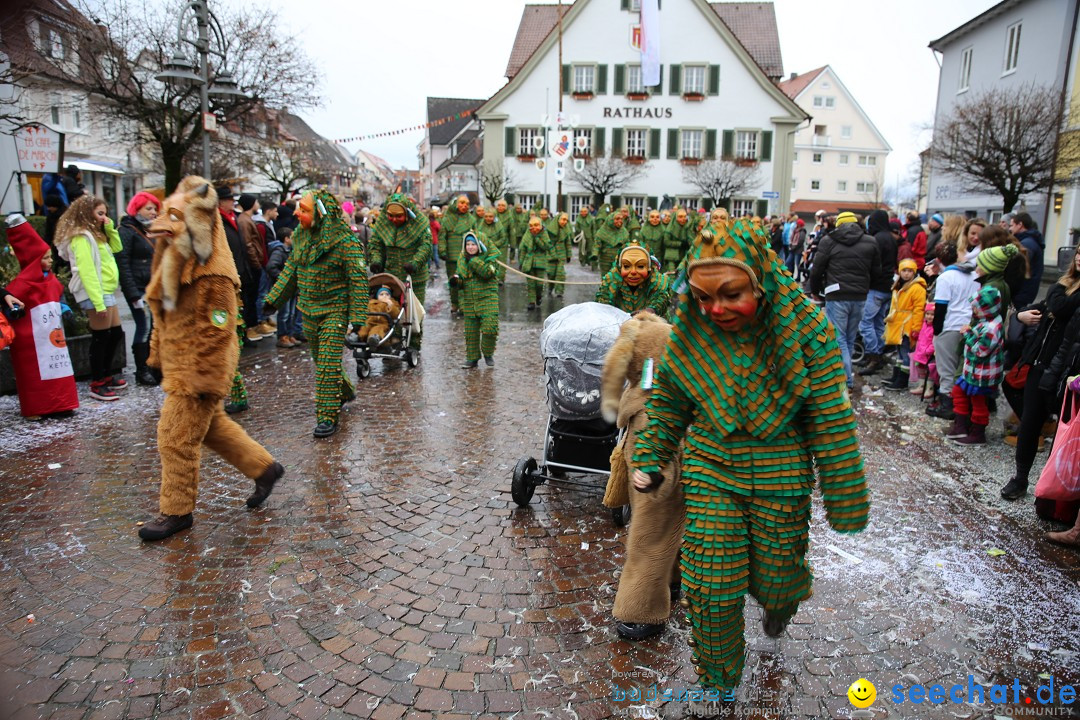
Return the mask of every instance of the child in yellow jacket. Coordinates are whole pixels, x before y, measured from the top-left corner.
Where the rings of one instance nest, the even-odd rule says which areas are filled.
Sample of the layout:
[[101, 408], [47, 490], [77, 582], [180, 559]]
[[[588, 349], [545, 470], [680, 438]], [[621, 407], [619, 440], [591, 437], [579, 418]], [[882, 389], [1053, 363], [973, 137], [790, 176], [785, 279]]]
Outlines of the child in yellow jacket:
[[898, 266], [899, 277], [894, 284], [890, 311], [886, 318], [884, 340], [885, 346], [894, 345], [898, 347], [897, 359], [892, 378], [883, 383], [883, 387], [894, 390], [904, 390], [908, 388], [910, 373], [910, 354], [915, 349], [923, 322], [923, 310], [926, 300], [926, 282], [917, 272], [917, 263], [912, 259], [903, 259]]

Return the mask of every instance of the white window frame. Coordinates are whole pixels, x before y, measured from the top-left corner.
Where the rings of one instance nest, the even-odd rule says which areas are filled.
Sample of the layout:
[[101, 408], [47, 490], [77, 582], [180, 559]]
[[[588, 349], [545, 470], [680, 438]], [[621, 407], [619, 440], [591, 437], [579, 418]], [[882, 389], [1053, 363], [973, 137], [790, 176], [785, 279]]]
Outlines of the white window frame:
[[50, 114], [50, 119], [53, 125], [57, 128], [64, 128], [65, 124], [65, 119], [63, 109], [63, 101], [60, 95], [55, 93], [50, 95], [50, 104], [49, 108]]
[[569, 202], [571, 221], [576, 221], [578, 218], [582, 207], [588, 207], [592, 200], [592, 196], [589, 194], [571, 194], [569, 197]]
[[[701, 198], [694, 196], [682, 196], [676, 198], [676, 204], [680, 207], [687, 210], [696, 212], [701, 205]], [[675, 222], [674, 217], [671, 222]]]
[[48, 55], [51, 59], [63, 61], [66, 56], [66, 48], [63, 34], [56, 30], [51, 28], [47, 28], [48, 45], [47, 49]]
[[972, 66], [973, 54], [973, 46], [969, 46], [963, 50], [961, 55], [960, 74], [957, 93], [967, 92], [970, 88], [970, 78]]
[[[810, 192], [813, 192], [817, 193], [821, 192], [821, 179], [811, 179], [810, 184]], [[815, 189], [815, 182], [818, 185]]]
[[877, 167], [877, 159], [876, 155], [868, 154], [859, 154], [857, 162], [859, 167]]
[[744, 198], [733, 198], [731, 214], [733, 218], [737, 218], [745, 216], [753, 216], [755, 211], [755, 200]]
[[515, 203], [521, 205], [523, 209], [527, 212], [532, 208], [538, 205], [541, 201], [541, 196], [538, 194], [521, 194], [516, 196]]
[[[697, 128], [680, 129], [679, 158], [704, 159], [704, 142], [705, 130]], [[692, 139], [696, 137], [697, 153], [687, 153], [688, 143], [692, 152], [694, 143]]]
[[840, 194], [847, 194], [847, 180], [838, 180], [837, 183], [836, 192]]
[[518, 149], [517, 156], [539, 156], [541, 151], [537, 150], [533, 142], [536, 137], [543, 137], [543, 128], [525, 126], [527, 127], [518, 127]]
[[847, 153], [839, 154], [839, 166], [845, 166], [849, 165], [849, 156]]
[[856, 192], [860, 194], [865, 194], [870, 195], [874, 193], [876, 188], [876, 183], [869, 181], [858, 181], [856, 185]]
[[853, 127], [850, 125], [841, 125], [841, 138], [846, 139], [851, 139], [853, 132]]
[[628, 195], [630, 196], [622, 196], [622, 203], [635, 211], [639, 217], [644, 217], [647, 203], [647, 196]]
[[631, 12], [640, 12], [641, 6], [641, 0], [629, 0], [627, 9]]
[[[648, 92], [642, 82], [643, 77], [641, 64], [626, 65], [625, 90], [626, 94], [644, 94]], [[636, 77], [636, 83], [631, 79]]]
[[[597, 66], [594, 64], [572, 64], [572, 93], [596, 93], [596, 88]], [[586, 74], [588, 77], [588, 83], [584, 82]], [[579, 70], [582, 75], [579, 77]]]
[[757, 160], [759, 157], [760, 141], [760, 132], [757, 130], [735, 130], [735, 145], [736, 157], [740, 159], [746, 159]]
[[793, 153], [793, 157], [792, 162], [797, 164], [798, 160], [798, 151], [794, 151]]
[[793, 192], [797, 190], [797, 179], [798, 178], [792, 177], [792, 188], [791, 188]]
[[[573, 157], [580, 157], [582, 158], [591, 157], [594, 134], [594, 128], [574, 128], [573, 133]], [[587, 142], [585, 148], [578, 148], [578, 141], [579, 137], [587, 137]]]
[[835, 96], [825, 96], [825, 109], [835, 109]]
[[819, 165], [823, 164], [823, 152], [813, 152], [811, 158], [812, 164]]
[[[704, 95], [706, 90], [706, 84], [708, 69], [707, 64], [687, 64], [683, 66], [682, 86], [681, 90], [682, 94], [697, 94]], [[700, 74], [700, 87], [691, 87], [690, 81], [691, 77], [691, 71], [694, 71], [694, 75]]]
[[813, 108], [824, 108], [824, 96], [819, 95], [815, 95], [813, 98]]
[[1006, 37], [1005, 54], [1003, 66], [1003, 76], [1015, 72], [1018, 66], [1022, 25], [1022, 20], [1010, 25], [1006, 30]]
[[997, 225], [1000, 221], [1004, 211], [998, 210], [993, 210], [995, 211], [990, 211], [989, 215], [988, 224], [991, 225]]
[[[624, 157], [646, 157], [648, 153], [648, 128], [626, 128], [624, 134]], [[639, 146], [631, 148], [632, 142], [632, 136], [638, 140], [633, 144]]]

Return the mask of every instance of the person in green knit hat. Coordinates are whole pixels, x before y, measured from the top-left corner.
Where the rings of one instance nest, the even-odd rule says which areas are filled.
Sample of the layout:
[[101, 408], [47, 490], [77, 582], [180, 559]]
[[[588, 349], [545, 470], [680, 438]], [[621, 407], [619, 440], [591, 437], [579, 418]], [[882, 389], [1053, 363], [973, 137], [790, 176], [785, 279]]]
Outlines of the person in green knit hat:
[[494, 366], [494, 354], [499, 328], [498, 264], [499, 250], [485, 243], [482, 234], [470, 230], [465, 235], [462, 249], [457, 262], [459, 273], [451, 279], [451, 283], [459, 288], [464, 316], [464, 327], [466, 359], [461, 367], [475, 370], [482, 355], [487, 366]]
[[[456, 251], [463, 243], [464, 234], [470, 230], [476, 230], [478, 226], [476, 215], [470, 211], [470, 202], [467, 196], [461, 195], [457, 199], [454, 205], [447, 208], [441, 221], [442, 227], [440, 235], [440, 241], [447, 249], [447, 257], [444, 262], [448, 279], [457, 273], [456, 263], [457, 259]], [[451, 312], [461, 316], [458, 288], [450, 286]]]
[[298, 298], [297, 307], [303, 314], [304, 333], [309, 339], [311, 354], [316, 366], [316, 404], [317, 424], [313, 433], [316, 438], [328, 437], [337, 431], [340, 406], [355, 397], [355, 390], [342, 365], [342, 350], [349, 323], [357, 330], [366, 324], [368, 295], [367, 268], [359, 240], [346, 222], [336, 198], [326, 190], [315, 190], [304, 195], [295, 211], [300, 223], [293, 235], [294, 248], [274, 285], [265, 297], [266, 309], [270, 312], [295, 294]]
[[605, 274], [611, 270], [620, 251], [630, 240], [628, 232], [624, 225], [624, 216], [619, 212], [614, 212], [609, 214], [597, 230], [595, 240], [595, 257], [601, 272]]
[[826, 520], [835, 531], [854, 534], [868, 525], [869, 497], [839, 346], [823, 312], [805, 296], [768, 245], [769, 237], [745, 220], [708, 224], [694, 242], [683, 285], [670, 341], [656, 369], [652, 393], [645, 406], [650, 420], [634, 446], [632, 483], [637, 491], [653, 491], [662, 480], [660, 472], [682, 448], [682, 483], [687, 514], [681, 555], [683, 604], [690, 622], [693, 659], [702, 686], [728, 692], [740, 682], [745, 658], [743, 604], [747, 591], [764, 607], [763, 630], [771, 637], [781, 636], [800, 603], [811, 595], [811, 570], [806, 558], [815, 475], [821, 488]]
[[[496, 209], [488, 208], [485, 212], [484, 221], [480, 229], [483, 235], [486, 244], [497, 251], [498, 258], [505, 266], [509, 261], [509, 230], [507, 226], [498, 222]], [[506, 268], [497, 264], [497, 277], [499, 286], [504, 283]]]
[[614, 267], [604, 275], [595, 297], [596, 302], [613, 306], [632, 314], [641, 310], [648, 310], [662, 317], [666, 317], [669, 312], [672, 293], [669, 278], [660, 272], [653, 264], [652, 259], [646, 249], [637, 243], [630, 243], [620, 253]]
[[661, 223], [661, 214], [658, 210], [653, 210], [649, 213], [646, 224], [639, 230], [638, 241], [647, 251], [651, 256], [660, 257], [661, 250], [663, 243], [663, 239], [666, 232], [664, 227]]
[[532, 277], [545, 277], [548, 264], [548, 255], [551, 243], [550, 238], [539, 216], [533, 216], [529, 218], [528, 228], [521, 238], [518, 250], [519, 269], [526, 274], [532, 276], [526, 280], [526, 296], [528, 301], [527, 310], [535, 310], [542, 300], [543, 292], [542, 283]]
[[547, 279], [557, 281], [548, 285], [548, 294], [554, 294], [558, 299], [563, 297], [563, 283], [566, 278], [565, 266], [572, 258], [572, 229], [569, 223], [569, 216], [565, 213], [560, 213], [547, 227], [549, 236], [551, 240], [548, 256]]
[[595, 236], [594, 225], [594, 220], [590, 214], [587, 205], [580, 209], [579, 215], [574, 225], [574, 235], [578, 245], [579, 259], [581, 265], [585, 267], [590, 266], [593, 241]]
[[[373, 228], [368, 244], [368, 256], [372, 275], [384, 272], [392, 274], [403, 280], [408, 276], [412, 278], [412, 289], [418, 303], [422, 306], [425, 300], [427, 284], [429, 280], [429, 266], [433, 250], [430, 223], [410, 198], [401, 193], [395, 193], [388, 198]], [[421, 332], [412, 332], [410, 346], [417, 350], [421, 348], [422, 341]]]

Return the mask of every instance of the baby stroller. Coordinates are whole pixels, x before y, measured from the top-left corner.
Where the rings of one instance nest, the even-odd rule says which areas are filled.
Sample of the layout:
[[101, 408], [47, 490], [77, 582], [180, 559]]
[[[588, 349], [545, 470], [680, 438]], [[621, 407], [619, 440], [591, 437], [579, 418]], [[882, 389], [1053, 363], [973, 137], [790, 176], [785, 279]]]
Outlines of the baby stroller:
[[380, 273], [369, 278], [369, 289], [372, 296], [382, 286], [389, 287], [394, 300], [401, 306], [396, 316], [385, 313], [370, 313], [385, 318], [389, 324], [389, 328], [379, 342], [372, 344], [362, 342], [351, 332], [346, 338], [346, 345], [352, 348], [357, 367], [357, 374], [360, 379], [367, 378], [371, 374], [370, 359], [375, 358], [405, 360], [409, 368], [417, 367], [420, 360], [419, 350], [409, 346], [413, 333], [421, 331], [424, 312], [412, 291], [411, 277], [407, 276], [404, 282], [392, 274]]
[[[511, 486], [512, 499], [520, 507], [528, 507], [536, 487], [548, 481], [603, 492], [604, 486], [567, 478], [568, 473], [607, 476], [610, 472], [610, 456], [620, 438], [618, 429], [604, 420], [600, 413], [601, 375], [604, 359], [618, 337], [621, 325], [629, 318], [628, 314], [614, 307], [593, 302], [569, 305], [548, 317], [541, 334], [541, 351], [544, 358], [547, 398], [549, 413], [543, 445], [544, 454], [539, 463], [532, 457], [522, 457], [514, 468]], [[612, 511], [614, 523], [621, 527], [630, 521], [630, 507], [626, 505]]]

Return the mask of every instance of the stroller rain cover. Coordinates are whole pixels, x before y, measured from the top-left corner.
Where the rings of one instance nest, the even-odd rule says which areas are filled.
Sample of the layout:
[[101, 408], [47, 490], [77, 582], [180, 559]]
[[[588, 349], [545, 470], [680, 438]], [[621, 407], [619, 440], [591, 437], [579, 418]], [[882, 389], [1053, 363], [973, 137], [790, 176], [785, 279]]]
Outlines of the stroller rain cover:
[[630, 318], [629, 314], [615, 307], [595, 302], [587, 302], [568, 306], [546, 318], [540, 339], [541, 351], [544, 361], [548, 403], [551, 416], [561, 420], [590, 420], [600, 417], [601, 375], [605, 357], [618, 338], [621, 325]]

